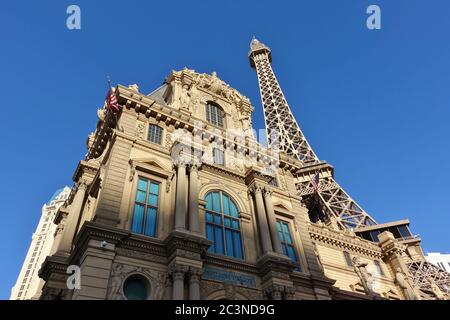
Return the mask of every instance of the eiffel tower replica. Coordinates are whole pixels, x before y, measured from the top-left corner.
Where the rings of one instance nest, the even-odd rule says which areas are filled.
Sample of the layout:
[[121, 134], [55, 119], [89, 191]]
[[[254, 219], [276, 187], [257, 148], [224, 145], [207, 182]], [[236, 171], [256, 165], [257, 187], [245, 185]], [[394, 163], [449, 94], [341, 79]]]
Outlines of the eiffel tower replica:
[[[439, 291], [446, 293], [450, 298], [450, 274], [425, 260], [418, 237], [411, 234], [405, 220], [381, 224], [377, 223], [335, 180], [333, 167], [318, 158], [295, 119], [271, 66], [272, 56], [270, 48], [253, 37], [250, 46], [249, 58], [251, 67], [256, 70], [262, 102], [268, 145], [279, 149], [281, 157], [286, 156], [294, 158], [299, 162], [301, 169], [297, 175], [296, 187], [298, 194], [309, 210], [310, 221], [317, 223], [324, 224], [331, 229], [354, 233], [358, 236], [378, 243], [382, 246], [393, 245], [393, 239], [400, 240], [404, 252], [398, 262], [398, 266], [407, 269], [407, 276], [411, 278], [413, 285], [419, 292], [419, 299], [438, 299], [442, 297]], [[393, 233], [394, 239], [377, 238], [385, 230]], [[313, 179], [317, 181], [314, 187]]]

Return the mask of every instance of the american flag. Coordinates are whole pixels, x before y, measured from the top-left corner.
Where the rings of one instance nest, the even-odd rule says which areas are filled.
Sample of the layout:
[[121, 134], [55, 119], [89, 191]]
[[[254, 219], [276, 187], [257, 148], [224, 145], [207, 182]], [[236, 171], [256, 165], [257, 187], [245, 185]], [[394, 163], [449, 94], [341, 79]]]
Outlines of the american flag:
[[114, 113], [116, 113], [120, 111], [120, 107], [118, 103], [114, 92], [110, 86], [110, 88], [106, 97], [106, 109], [107, 111], [111, 110]]
[[311, 181], [313, 188], [314, 191], [317, 192], [319, 187], [319, 183], [320, 179], [319, 172], [317, 172], [314, 176], [312, 180]]

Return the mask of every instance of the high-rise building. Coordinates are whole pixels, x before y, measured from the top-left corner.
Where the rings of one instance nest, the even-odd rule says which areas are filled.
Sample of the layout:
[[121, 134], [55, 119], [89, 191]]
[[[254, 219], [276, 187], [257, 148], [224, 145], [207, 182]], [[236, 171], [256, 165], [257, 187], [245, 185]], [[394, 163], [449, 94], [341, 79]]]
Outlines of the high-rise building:
[[[446, 299], [450, 281], [448, 273], [426, 262], [421, 249], [421, 239], [411, 232], [408, 220], [380, 223], [362, 209], [334, 179], [334, 168], [316, 155], [296, 121], [271, 67], [272, 53], [267, 46], [254, 39], [249, 52], [250, 66], [256, 68], [269, 143], [258, 143], [252, 124], [253, 106], [245, 96], [219, 78], [216, 73], [206, 74], [187, 69], [171, 72], [160, 87], [148, 94], [140, 92], [138, 85], [116, 86], [106, 107], [98, 111], [98, 124], [87, 140], [88, 153], [75, 170], [73, 191], [65, 205], [59, 209], [54, 221], [58, 226], [53, 247], [39, 274], [45, 281], [41, 299], [407, 299]], [[119, 112], [109, 105], [116, 100], [120, 106]], [[81, 286], [73, 289], [74, 278]]]
[[57, 211], [66, 200], [70, 193], [70, 188], [67, 186], [56, 191], [49, 201], [43, 205], [41, 216], [35, 231], [32, 236], [32, 240], [17, 280], [15, 285], [12, 289], [10, 300], [22, 300], [39, 298], [44, 281], [38, 277], [38, 272], [45, 258], [49, 255], [53, 242], [56, 226], [53, 221]]
[[429, 252], [425, 257], [427, 261], [440, 268], [445, 271], [450, 272], [450, 254], [435, 253]]

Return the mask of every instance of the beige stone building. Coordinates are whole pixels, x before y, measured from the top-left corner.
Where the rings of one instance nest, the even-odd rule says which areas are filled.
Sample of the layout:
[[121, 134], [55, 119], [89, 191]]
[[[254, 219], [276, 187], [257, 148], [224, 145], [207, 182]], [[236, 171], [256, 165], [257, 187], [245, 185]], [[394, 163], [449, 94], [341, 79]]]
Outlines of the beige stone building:
[[[162, 86], [149, 94], [140, 92], [138, 85], [118, 86], [113, 91], [122, 110], [117, 114], [103, 109], [98, 111], [97, 127], [87, 140], [88, 155], [79, 162], [73, 177], [75, 187], [54, 220], [58, 226], [52, 251], [39, 273], [45, 282], [41, 299], [445, 299], [449, 281], [447, 273], [425, 262], [418, 237], [410, 233], [408, 220], [378, 224], [334, 181], [334, 167], [318, 159], [310, 147], [293, 116], [270, 65], [272, 57], [268, 47], [254, 39], [249, 53], [250, 63], [257, 73], [270, 144], [259, 143], [255, 138], [251, 118], [254, 108], [248, 99], [217, 76], [186, 69], [170, 72]], [[71, 265], [80, 266], [80, 289], [69, 289], [67, 268]]]
[[11, 291], [10, 300], [23, 300], [39, 298], [44, 281], [38, 277], [38, 272], [44, 260], [49, 254], [52, 247], [56, 226], [53, 222], [57, 211], [66, 200], [70, 192], [70, 188], [67, 186], [56, 191], [49, 201], [42, 206], [41, 216], [35, 231], [32, 236], [32, 240], [17, 280]]

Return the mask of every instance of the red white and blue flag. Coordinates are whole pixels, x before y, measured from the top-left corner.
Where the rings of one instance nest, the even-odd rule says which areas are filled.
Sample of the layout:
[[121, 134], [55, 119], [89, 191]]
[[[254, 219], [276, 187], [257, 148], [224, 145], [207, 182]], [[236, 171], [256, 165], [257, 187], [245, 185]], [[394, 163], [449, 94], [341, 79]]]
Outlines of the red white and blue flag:
[[106, 97], [106, 110], [109, 111], [111, 110], [114, 114], [119, 112], [120, 111], [120, 107], [117, 101], [117, 99], [113, 90], [110, 85], [110, 87]]
[[312, 184], [313, 189], [316, 193], [318, 191], [320, 179], [319, 172], [317, 172], [314, 176], [311, 182]]

